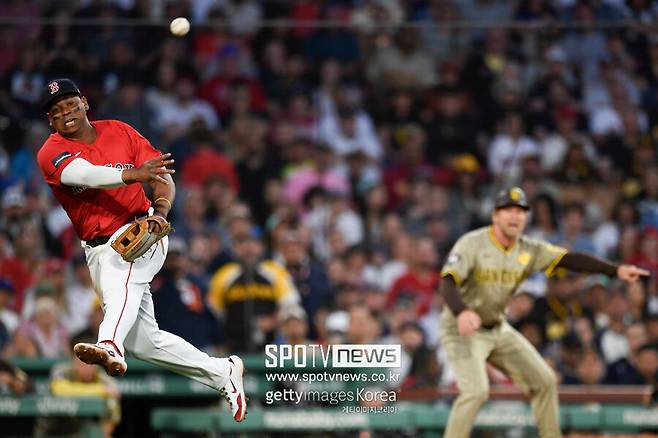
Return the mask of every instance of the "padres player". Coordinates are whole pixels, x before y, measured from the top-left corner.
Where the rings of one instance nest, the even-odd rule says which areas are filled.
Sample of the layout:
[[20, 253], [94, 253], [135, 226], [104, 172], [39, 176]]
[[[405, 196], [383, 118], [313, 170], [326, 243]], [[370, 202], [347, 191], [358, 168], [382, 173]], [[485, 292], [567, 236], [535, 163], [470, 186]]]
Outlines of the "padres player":
[[[235, 421], [242, 421], [246, 413], [246, 402], [242, 380], [243, 364], [239, 357], [213, 358], [200, 351], [181, 338], [159, 329], [155, 318], [149, 283], [164, 263], [168, 246], [167, 237], [152, 245], [145, 254], [132, 262], [126, 262], [110, 245], [135, 219], [152, 214], [167, 218], [176, 190], [171, 175], [174, 171], [166, 168], [174, 162], [168, 154], [163, 155], [129, 125], [115, 120], [89, 121], [87, 117], [88, 102], [70, 79], [56, 79], [47, 84], [42, 94], [41, 103], [54, 132], [37, 153], [38, 162], [45, 179], [70, 218], [85, 250], [87, 262], [95, 288], [103, 305], [104, 319], [100, 325], [98, 342], [94, 344], [77, 344], [73, 350], [84, 363], [103, 365], [109, 375], [123, 375], [126, 371], [125, 350], [136, 357], [189, 377], [216, 389], [229, 400]], [[154, 202], [147, 198], [141, 183], [148, 183], [153, 191]]]
[[581, 253], [573, 253], [543, 241], [535, 240], [522, 235], [528, 216], [529, 206], [523, 191], [515, 187], [498, 193], [492, 215], [492, 225], [472, 231], [462, 236], [453, 247], [442, 270], [443, 279], [440, 288], [447, 305], [443, 313], [441, 339], [456, 375], [460, 393], [453, 405], [445, 436], [449, 438], [468, 437], [479, 409], [488, 398], [489, 384], [484, 364], [487, 360], [507, 373], [520, 388], [531, 397], [531, 404], [541, 437], [549, 438], [561, 437], [556, 379], [554, 373], [528, 341], [507, 323], [504, 317], [504, 310], [519, 284], [528, 276], [542, 270], [549, 276], [556, 267], [582, 272], [599, 272], [631, 282], [650, 273], [634, 266], [618, 265]]

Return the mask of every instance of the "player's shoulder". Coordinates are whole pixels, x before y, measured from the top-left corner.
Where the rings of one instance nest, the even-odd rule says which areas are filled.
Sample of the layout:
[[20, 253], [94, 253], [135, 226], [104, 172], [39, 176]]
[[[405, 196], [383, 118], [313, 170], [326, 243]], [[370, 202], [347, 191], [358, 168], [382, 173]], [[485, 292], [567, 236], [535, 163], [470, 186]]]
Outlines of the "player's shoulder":
[[52, 133], [44, 142], [37, 152], [37, 159], [40, 163], [45, 158], [48, 162], [53, 154], [57, 154], [59, 152], [66, 151], [70, 145], [68, 141], [57, 133]]
[[557, 251], [566, 251], [566, 249], [555, 245], [545, 240], [533, 237], [526, 235], [521, 235], [518, 242], [522, 248], [547, 249]]
[[98, 128], [128, 132], [129, 133], [138, 132], [131, 125], [125, 122], [119, 120], [111, 119], [105, 120], [96, 120], [91, 123]]
[[483, 226], [485, 227], [478, 228], [470, 231], [464, 234], [458, 239], [456, 244], [462, 245], [479, 244], [482, 240], [490, 238], [488, 235], [489, 231], [489, 226]]
[[545, 242], [537, 238], [524, 234], [520, 236], [519, 237], [518, 242], [520, 245], [533, 246], [537, 246], [542, 244], [545, 243]]

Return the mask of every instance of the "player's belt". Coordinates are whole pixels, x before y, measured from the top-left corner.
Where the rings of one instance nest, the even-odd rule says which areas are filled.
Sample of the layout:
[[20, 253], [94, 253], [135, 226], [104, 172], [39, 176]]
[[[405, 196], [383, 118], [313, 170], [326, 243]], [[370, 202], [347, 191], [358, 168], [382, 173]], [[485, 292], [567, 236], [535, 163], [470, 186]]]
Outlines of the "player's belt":
[[107, 243], [111, 237], [112, 236], [98, 236], [94, 238], [86, 241], [85, 242], [86, 245], [92, 247], [92, 248]]
[[[107, 243], [112, 236], [108, 236], [98, 236], [92, 239], [88, 240], [85, 241], [85, 244], [93, 248], [103, 244]], [[134, 220], [139, 220], [148, 216], [148, 211], [137, 215], [134, 218]]]

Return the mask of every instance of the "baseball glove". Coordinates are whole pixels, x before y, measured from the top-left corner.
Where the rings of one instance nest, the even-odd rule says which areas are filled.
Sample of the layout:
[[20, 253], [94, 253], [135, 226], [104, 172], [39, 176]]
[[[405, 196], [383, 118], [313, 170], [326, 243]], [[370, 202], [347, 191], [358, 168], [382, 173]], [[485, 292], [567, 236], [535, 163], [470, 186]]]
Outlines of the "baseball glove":
[[111, 245], [113, 249], [119, 253], [125, 261], [132, 262], [143, 255], [155, 244], [168, 234], [171, 229], [170, 223], [162, 217], [157, 215], [153, 215], [133, 222]]

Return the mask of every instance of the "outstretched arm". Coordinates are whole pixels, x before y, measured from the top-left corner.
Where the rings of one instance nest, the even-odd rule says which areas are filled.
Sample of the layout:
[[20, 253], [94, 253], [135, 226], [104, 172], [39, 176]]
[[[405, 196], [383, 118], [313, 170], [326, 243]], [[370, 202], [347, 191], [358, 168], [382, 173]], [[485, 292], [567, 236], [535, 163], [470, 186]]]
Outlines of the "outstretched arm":
[[107, 166], [95, 165], [82, 158], [76, 158], [63, 169], [60, 179], [62, 184], [70, 186], [87, 187], [101, 189], [107, 189], [119, 187], [138, 182], [146, 182], [157, 181], [167, 184], [167, 180], [163, 176], [174, 173], [174, 169], [166, 169], [167, 165], [173, 164], [174, 160], [170, 159], [170, 154], [166, 154], [144, 162], [139, 168], [127, 169], [118, 169]]
[[632, 282], [638, 280], [640, 276], [650, 276], [649, 271], [637, 267], [633, 265], [627, 265], [623, 264], [619, 265], [610, 262], [584, 253], [576, 252], [569, 252], [561, 259], [557, 266], [578, 272], [602, 273], [612, 277], [616, 276], [625, 281]]

